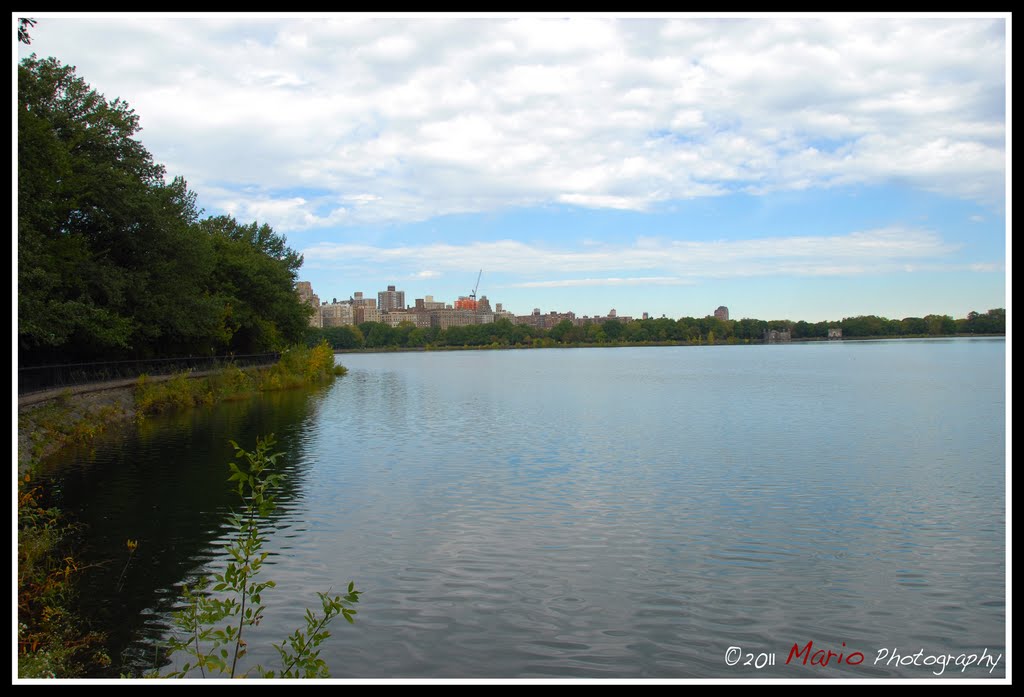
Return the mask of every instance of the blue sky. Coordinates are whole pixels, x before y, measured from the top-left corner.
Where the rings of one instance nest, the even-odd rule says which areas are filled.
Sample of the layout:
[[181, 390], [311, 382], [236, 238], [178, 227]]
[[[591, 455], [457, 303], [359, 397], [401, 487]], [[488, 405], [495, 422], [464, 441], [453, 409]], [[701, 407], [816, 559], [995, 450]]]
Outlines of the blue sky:
[[448, 302], [471, 291], [482, 268], [479, 293], [521, 315], [536, 308], [596, 315], [705, 316], [724, 303], [733, 318], [832, 320], [865, 313], [897, 318], [935, 313], [954, 315], [1007, 306], [1009, 15], [882, 16], [502, 15], [451, 16], [297, 15], [168, 15], [19, 13], [37, 18], [30, 46], [18, 46], [16, 55], [56, 56], [108, 98], [122, 97], [138, 112], [143, 130], [137, 136], [171, 176], [184, 176], [207, 214], [268, 223], [306, 258], [301, 275], [325, 301], [397, 286], [412, 301], [427, 294]]

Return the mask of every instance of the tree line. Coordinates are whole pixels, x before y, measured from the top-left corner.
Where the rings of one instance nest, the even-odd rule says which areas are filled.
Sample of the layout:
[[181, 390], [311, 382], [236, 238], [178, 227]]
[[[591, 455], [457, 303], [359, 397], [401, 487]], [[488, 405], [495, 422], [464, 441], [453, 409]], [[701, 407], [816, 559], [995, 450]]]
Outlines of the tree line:
[[722, 320], [712, 317], [655, 318], [625, 322], [611, 319], [578, 326], [566, 319], [549, 329], [516, 324], [505, 318], [486, 324], [450, 327], [446, 329], [416, 327], [412, 322], [404, 322], [395, 327], [380, 322], [366, 322], [355, 325], [307, 329], [306, 340], [312, 345], [325, 339], [335, 350], [467, 347], [538, 347], [578, 345], [665, 344], [741, 344], [762, 343], [768, 330], [787, 331], [794, 340], [827, 339], [829, 328], [841, 328], [843, 338], [956, 336], [1005, 334], [1005, 309], [990, 309], [986, 314], [971, 312], [966, 318], [954, 319], [947, 315], [928, 315], [922, 318], [912, 317], [897, 320], [871, 315], [845, 318], [840, 321], [810, 323], [805, 321], [744, 319]]
[[241, 222], [229, 216], [204, 217], [184, 179], [166, 180], [166, 172], [136, 137], [140, 118], [122, 99], [107, 100], [77, 75], [74, 67], [33, 54], [18, 63], [18, 357], [19, 365], [272, 351], [302, 341], [312, 309], [300, 301], [293, 289], [303, 260], [269, 225]]

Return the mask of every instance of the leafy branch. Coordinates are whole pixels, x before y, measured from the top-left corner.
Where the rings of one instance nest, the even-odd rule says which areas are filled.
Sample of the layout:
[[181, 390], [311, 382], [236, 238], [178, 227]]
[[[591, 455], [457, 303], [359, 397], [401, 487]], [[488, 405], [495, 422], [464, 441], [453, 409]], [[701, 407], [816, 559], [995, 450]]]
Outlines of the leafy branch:
[[[230, 521], [239, 534], [227, 547], [229, 560], [223, 573], [214, 573], [212, 581], [204, 577], [193, 587], [184, 589], [185, 606], [173, 618], [180, 635], [169, 638], [168, 645], [172, 652], [180, 652], [192, 657], [179, 670], [170, 672], [166, 677], [186, 677], [196, 668], [204, 678], [209, 673], [236, 677], [239, 660], [246, 655], [247, 646], [244, 636], [247, 628], [257, 626], [264, 617], [263, 591], [276, 586], [273, 580], [259, 581], [257, 577], [269, 553], [262, 550], [266, 539], [260, 532], [259, 523], [275, 509], [273, 492], [280, 486], [281, 476], [272, 471], [282, 453], [270, 452], [275, 442], [271, 435], [263, 439], [257, 438], [256, 449], [250, 453], [231, 440], [238, 462], [229, 462], [230, 481], [237, 482], [239, 495], [244, 505], [242, 512], [233, 514]], [[262, 677], [329, 677], [328, 667], [320, 656], [319, 645], [330, 636], [327, 627], [339, 614], [352, 624], [356, 613], [350, 606], [358, 601], [360, 593], [350, 581], [345, 596], [318, 593], [323, 610], [322, 615], [306, 609], [306, 630], [298, 629], [288, 638], [275, 646], [282, 660], [282, 670], [265, 670], [261, 664], [251, 668]]]

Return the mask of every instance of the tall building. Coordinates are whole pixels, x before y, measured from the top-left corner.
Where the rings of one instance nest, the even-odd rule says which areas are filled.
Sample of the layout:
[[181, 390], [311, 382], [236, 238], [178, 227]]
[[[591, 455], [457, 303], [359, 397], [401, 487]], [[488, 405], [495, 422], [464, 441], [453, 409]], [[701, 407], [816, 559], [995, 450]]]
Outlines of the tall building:
[[415, 299], [415, 311], [420, 312], [429, 312], [429, 311], [445, 309], [445, 302], [435, 302], [432, 295], [426, 295], [424, 299]]
[[503, 303], [496, 303], [495, 307], [494, 316], [496, 321], [503, 318], [513, 322], [514, 324], [515, 318], [514, 313], [503, 308]]
[[378, 299], [377, 306], [380, 311], [385, 312], [396, 310], [405, 310], [405, 295], [404, 291], [397, 291], [395, 285], [389, 285], [386, 291], [382, 291], [378, 292]]
[[300, 281], [296, 283], [296, 290], [301, 301], [311, 306], [315, 310], [310, 317], [309, 322], [310, 327], [321, 327], [322, 323], [319, 311], [320, 301], [318, 297], [312, 290], [311, 282], [305, 281]]
[[540, 328], [549, 329], [556, 326], [561, 322], [567, 320], [575, 324], [576, 316], [572, 311], [561, 313], [553, 310], [546, 314], [541, 314], [540, 308], [534, 308], [532, 315], [518, 316], [510, 318], [514, 324], [530, 326]]
[[371, 298], [364, 298], [362, 292], [355, 292], [353, 297], [351, 300], [353, 307], [361, 307], [376, 308], [376, 300]]
[[404, 322], [408, 322], [418, 326], [430, 327], [429, 317], [426, 317], [426, 322], [423, 322], [423, 313], [418, 313], [404, 309], [400, 310], [393, 310], [381, 314], [379, 321], [393, 327], [397, 327]]
[[448, 308], [440, 310], [435, 310], [430, 312], [431, 326], [446, 329], [453, 326], [464, 326], [478, 324], [480, 323], [477, 313], [471, 310], [461, 309]]
[[596, 316], [592, 317], [588, 316], [578, 317], [572, 320], [575, 326], [585, 326], [589, 324], [602, 324], [608, 321], [615, 321], [624, 324], [634, 321], [632, 317], [618, 315], [616, 310], [612, 308], [607, 316]]
[[729, 309], [725, 306], [719, 306], [714, 313], [714, 317], [719, 320], [728, 321], [729, 317]]
[[356, 324], [361, 324], [364, 322], [381, 322], [381, 312], [372, 304], [368, 303], [376, 303], [371, 299], [367, 304], [353, 306], [353, 322]]
[[331, 327], [349, 325], [354, 324], [353, 307], [350, 301], [339, 302], [323, 305], [319, 308], [323, 327]]

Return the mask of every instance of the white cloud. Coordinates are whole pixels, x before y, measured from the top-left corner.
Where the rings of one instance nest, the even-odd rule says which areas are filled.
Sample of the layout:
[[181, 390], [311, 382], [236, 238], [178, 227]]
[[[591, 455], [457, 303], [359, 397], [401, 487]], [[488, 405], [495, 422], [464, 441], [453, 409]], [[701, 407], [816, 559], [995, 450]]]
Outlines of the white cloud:
[[[117, 16], [43, 20], [30, 48], [77, 65], [82, 76], [107, 97], [123, 96], [141, 116], [145, 146], [205, 197], [207, 184], [255, 192], [232, 199], [237, 210], [265, 212], [275, 229], [419, 220], [439, 215], [559, 201], [594, 207], [641, 210], [661, 201], [717, 195], [734, 189], [757, 193], [850, 184], [895, 182], [998, 205], [1005, 192], [1005, 19], [860, 17], [659, 20], [592, 17], [459, 18], [287, 17], [144, 18]], [[296, 185], [325, 190], [337, 201], [355, 191], [366, 198], [331, 215], [319, 214], [293, 199]]]
[[373, 60], [388, 61], [399, 61], [407, 59], [414, 53], [416, 45], [411, 37], [403, 35], [393, 35], [379, 38], [364, 48], [357, 50], [357, 55], [367, 57]]
[[222, 198], [217, 198], [218, 206], [232, 216], [241, 221], [274, 221], [273, 227], [295, 230], [347, 222], [349, 210], [343, 207], [335, 208], [325, 215], [314, 213], [314, 204], [301, 197], [286, 199], [276, 199], [257, 196], [246, 198], [228, 194]]
[[625, 210], [641, 210], [645, 208], [646, 200], [618, 196], [575, 194], [562, 194], [557, 198], [563, 202], [593, 208], [607, 208]]
[[[338, 265], [383, 263], [393, 267], [422, 268], [460, 272], [467, 268], [501, 269], [501, 273], [521, 275], [525, 280], [515, 282], [515, 287], [563, 287], [584, 285], [681, 284], [697, 279], [768, 275], [815, 276], [874, 273], [903, 268], [912, 261], [939, 260], [948, 257], [959, 248], [944, 241], [931, 231], [889, 228], [832, 236], [797, 236], [728, 241], [684, 241], [645, 236], [625, 245], [588, 241], [575, 248], [561, 248], [509, 240], [463, 244], [434, 244], [395, 246], [378, 246], [360, 243], [320, 243], [301, 250], [309, 268], [329, 268]], [[596, 273], [617, 274], [601, 278], [589, 275]], [[588, 274], [582, 278], [566, 278], [574, 274]], [[538, 274], [549, 278], [537, 281]], [[650, 276], [643, 272], [662, 272]], [[560, 280], [549, 280], [555, 274]]]
[[1005, 264], [1001, 263], [976, 263], [969, 266], [970, 270], [978, 272], [989, 273], [987, 272], [1005, 273]]

